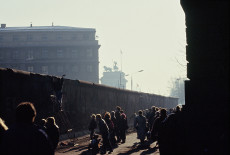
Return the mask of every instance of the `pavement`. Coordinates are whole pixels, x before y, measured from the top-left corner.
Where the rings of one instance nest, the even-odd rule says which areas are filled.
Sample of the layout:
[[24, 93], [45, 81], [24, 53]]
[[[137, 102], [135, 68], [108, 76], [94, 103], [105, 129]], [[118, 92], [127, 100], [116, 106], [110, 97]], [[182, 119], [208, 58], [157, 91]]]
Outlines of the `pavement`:
[[[146, 155], [150, 154], [155, 155], [159, 155], [159, 149], [160, 148], [156, 147], [156, 142], [149, 144], [151, 143], [145, 142], [147, 143], [143, 146], [140, 145], [140, 141], [141, 140], [137, 139], [137, 135], [136, 132], [132, 132], [127, 134], [126, 141], [125, 143], [119, 143], [117, 147], [114, 147], [114, 149], [112, 153], [110, 154], [115, 155]], [[76, 139], [72, 139], [60, 142], [59, 144], [62, 144], [62, 146], [59, 146], [56, 151], [55, 154], [56, 155], [89, 155], [93, 154], [88, 150], [89, 140], [89, 135], [85, 136], [83, 136]]]

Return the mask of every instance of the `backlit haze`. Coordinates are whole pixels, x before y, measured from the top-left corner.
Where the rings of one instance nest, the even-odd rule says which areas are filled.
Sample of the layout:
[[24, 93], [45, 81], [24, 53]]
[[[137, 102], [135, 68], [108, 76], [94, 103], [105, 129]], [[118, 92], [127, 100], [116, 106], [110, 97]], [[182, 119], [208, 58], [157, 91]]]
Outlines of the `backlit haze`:
[[[118, 64], [118, 67], [126, 74], [133, 75], [133, 89], [139, 91], [164, 95], [169, 95], [170, 88], [172, 85], [172, 80], [181, 77], [186, 77], [186, 71], [185, 48], [186, 43], [185, 26], [185, 16], [181, 6], [179, 0], [6, 0], [0, 0], [0, 24], [5, 23], [7, 27], [22, 26], [29, 26], [31, 22], [35, 26], [51, 26], [53, 21], [54, 26], [65, 26], [91, 28], [95, 28], [97, 37], [101, 46], [99, 50], [99, 78], [101, 78], [104, 70], [103, 66], [112, 67], [115, 60]], [[127, 89], [131, 88], [130, 82], [131, 76], [125, 77], [128, 80]], [[145, 70], [142, 72], [136, 73], [140, 70]]]

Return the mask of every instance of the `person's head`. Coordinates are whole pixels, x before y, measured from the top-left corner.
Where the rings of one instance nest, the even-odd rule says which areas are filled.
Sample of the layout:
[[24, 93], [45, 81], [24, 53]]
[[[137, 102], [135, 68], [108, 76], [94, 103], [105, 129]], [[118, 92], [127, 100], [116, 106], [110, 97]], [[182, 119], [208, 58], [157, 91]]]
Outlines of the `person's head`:
[[94, 115], [93, 113], [91, 116], [92, 119], [95, 119], [96, 117], [95, 113]]
[[115, 117], [115, 112], [113, 111], [111, 111], [110, 115], [111, 113], [111, 117]]
[[156, 111], [155, 113], [156, 117], [159, 117], [160, 114], [159, 111]]
[[160, 114], [163, 118], [164, 117], [168, 114], [167, 113], [166, 109], [162, 108], [160, 112]]
[[117, 111], [120, 111], [121, 109], [122, 108], [118, 106], [116, 107]]
[[36, 110], [34, 106], [31, 102], [23, 102], [19, 104], [16, 109], [16, 120], [17, 122], [32, 123], [34, 122], [36, 115]]
[[101, 114], [97, 114], [96, 117], [97, 120], [101, 120], [102, 119]]
[[46, 126], [56, 126], [55, 118], [53, 117], [48, 117], [46, 120]]
[[104, 116], [105, 119], [111, 119], [110, 113], [108, 112], [106, 112]]
[[142, 109], [141, 111], [140, 109], [138, 112], [139, 115], [142, 115], [143, 113]]
[[7, 130], [8, 130], [8, 128], [5, 124], [3, 120], [0, 118], [0, 134]]
[[177, 105], [176, 108], [175, 113], [176, 111], [176, 113], [181, 111], [181, 109], [179, 105]]
[[93, 139], [96, 139], [100, 136], [98, 134], [94, 134], [93, 137]]
[[124, 110], [121, 110], [120, 112], [121, 114], [124, 113]]
[[122, 119], [126, 119], [126, 115], [123, 113], [122, 112], [121, 117]]
[[156, 109], [156, 107], [154, 106], [152, 106], [151, 109], [154, 113]]
[[41, 119], [39, 122], [40, 127], [41, 126], [45, 126], [46, 122], [46, 119]]
[[157, 107], [154, 109], [157, 111], [159, 111], [159, 108]]

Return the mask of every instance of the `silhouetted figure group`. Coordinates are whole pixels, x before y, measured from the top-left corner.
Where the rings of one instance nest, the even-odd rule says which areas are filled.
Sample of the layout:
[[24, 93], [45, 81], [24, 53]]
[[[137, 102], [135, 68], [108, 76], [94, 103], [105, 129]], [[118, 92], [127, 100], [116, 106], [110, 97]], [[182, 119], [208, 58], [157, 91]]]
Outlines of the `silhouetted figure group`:
[[178, 105], [175, 109], [169, 109], [169, 111], [163, 108], [158, 108], [154, 106], [150, 108], [152, 109], [141, 110], [140, 109], [138, 113], [139, 115], [135, 117], [134, 122], [134, 127], [136, 128], [137, 132], [137, 138], [140, 139], [141, 146], [146, 145], [145, 141], [147, 135], [148, 142], [147, 144], [157, 141], [156, 145], [159, 146], [159, 150], [161, 155], [170, 154], [183, 154], [181, 147], [183, 142], [181, 134], [181, 109]]
[[57, 146], [59, 139], [59, 129], [55, 122], [54, 117], [50, 117], [41, 121], [41, 126], [34, 124], [34, 122], [36, 115], [36, 110], [33, 104], [29, 102], [22, 102], [17, 106], [15, 116], [16, 121], [13, 125], [8, 128], [0, 118], [0, 145], [1, 155], [43, 155], [53, 155]]
[[138, 117], [137, 115], [134, 121], [134, 127], [136, 128], [137, 132], [137, 138], [140, 139], [141, 144], [143, 144], [146, 136], [147, 128], [146, 122], [146, 118], [147, 117], [143, 116], [143, 114], [142, 110], [139, 110], [138, 115], [139, 113]]
[[[103, 154], [104, 154], [108, 151], [109, 154], [113, 152], [113, 147], [117, 146], [119, 142], [124, 143], [125, 143], [126, 139], [126, 131], [128, 128], [127, 118], [123, 110], [118, 106], [116, 107], [116, 111], [111, 111], [111, 113], [107, 112], [104, 113], [104, 115], [98, 114], [97, 113], [96, 118], [95, 120], [95, 115], [94, 113], [91, 117], [91, 120], [89, 126], [91, 142], [93, 139], [94, 134], [95, 136], [95, 129], [98, 127], [100, 133], [102, 138], [102, 146], [100, 149], [100, 153]], [[94, 123], [97, 122], [96, 124]]]

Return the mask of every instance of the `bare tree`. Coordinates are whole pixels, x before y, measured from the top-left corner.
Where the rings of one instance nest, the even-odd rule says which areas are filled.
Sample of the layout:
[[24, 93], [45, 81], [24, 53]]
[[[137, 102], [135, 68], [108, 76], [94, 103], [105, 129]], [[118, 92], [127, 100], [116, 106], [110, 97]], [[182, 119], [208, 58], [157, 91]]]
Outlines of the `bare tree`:
[[178, 103], [181, 104], [185, 104], [185, 95], [184, 84], [185, 78], [176, 78], [172, 80], [172, 86], [170, 92], [170, 96], [176, 97], [180, 98], [179, 99]]

